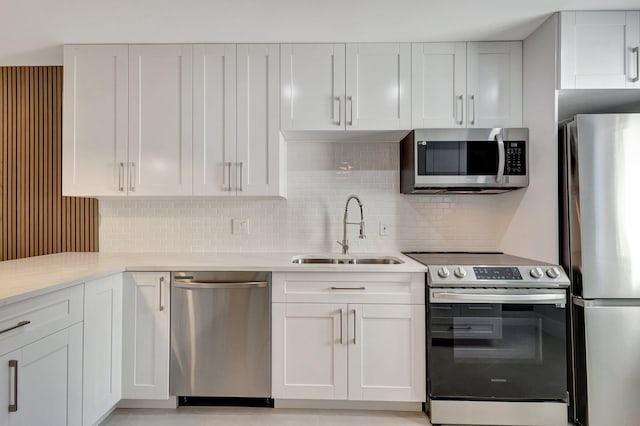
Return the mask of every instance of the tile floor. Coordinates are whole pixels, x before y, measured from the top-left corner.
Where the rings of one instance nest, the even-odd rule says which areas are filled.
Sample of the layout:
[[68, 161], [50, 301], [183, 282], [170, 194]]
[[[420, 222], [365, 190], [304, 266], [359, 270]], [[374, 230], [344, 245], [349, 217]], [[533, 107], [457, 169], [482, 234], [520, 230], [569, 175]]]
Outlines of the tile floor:
[[224, 407], [208, 408], [198, 407], [196, 408], [181, 408], [177, 410], [162, 410], [120, 409], [115, 411], [103, 422], [102, 426], [202, 426], [210, 425], [221, 426], [293, 426], [297, 425], [316, 426], [429, 426], [430, 422], [424, 413], [418, 412], [404, 412], [382, 411], [277, 409], [233, 408]]

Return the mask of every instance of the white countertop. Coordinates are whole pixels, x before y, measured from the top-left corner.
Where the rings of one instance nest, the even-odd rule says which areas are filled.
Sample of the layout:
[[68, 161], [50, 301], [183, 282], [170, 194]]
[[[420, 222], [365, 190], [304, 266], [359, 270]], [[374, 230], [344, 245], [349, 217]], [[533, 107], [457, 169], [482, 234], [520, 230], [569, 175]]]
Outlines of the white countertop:
[[[219, 271], [251, 271], [294, 272], [372, 272], [381, 273], [400, 272], [407, 273], [428, 271], [425, 266], [397, 252], [380, 254], [376, 253], [354, 253], [347, 257], [363, 257], [392, 256], [401, 259], [405, 263], [393, 265], [295, 264], [291, 262], [292, 257], [306, 253], [289, 253], [277, 252], [275, 253], [62, 253], [0, 262], [0, 306], [4, 305], [115, 273], [126, 271], [196, 271], [200, 270]], [[330, 256], [340, 256], [335, 253]]]

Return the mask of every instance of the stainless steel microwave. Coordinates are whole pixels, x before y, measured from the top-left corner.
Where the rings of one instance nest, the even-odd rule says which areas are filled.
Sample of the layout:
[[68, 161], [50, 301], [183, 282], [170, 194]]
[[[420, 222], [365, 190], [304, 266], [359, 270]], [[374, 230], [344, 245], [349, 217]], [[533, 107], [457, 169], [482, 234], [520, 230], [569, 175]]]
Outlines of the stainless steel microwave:
[[529, 132], [527, 128], [470, 128], [466, 129], [417, 129], [412, 131], [401, 141], [400, 152], [400, 184], [401, 192], [407, 194], [462, 193], [500, 193], [528, 186], [529, 181], [528, 158], [528, 140]]

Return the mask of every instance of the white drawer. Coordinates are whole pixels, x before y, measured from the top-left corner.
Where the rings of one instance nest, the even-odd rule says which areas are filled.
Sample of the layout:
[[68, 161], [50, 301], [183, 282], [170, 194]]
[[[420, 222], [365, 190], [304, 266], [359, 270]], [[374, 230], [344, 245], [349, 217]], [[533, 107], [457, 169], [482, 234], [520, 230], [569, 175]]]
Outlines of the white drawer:
[[9, 352], [83, 320], [83, 284], [72, 287], [4, 306], [0, 308], [0, 355]]
[[337, 272], [325, 273], [273, 273], [272, 278], [272, 302], [340, 303], [410, 304], [425, 304], [424, 273], [341, 273]]

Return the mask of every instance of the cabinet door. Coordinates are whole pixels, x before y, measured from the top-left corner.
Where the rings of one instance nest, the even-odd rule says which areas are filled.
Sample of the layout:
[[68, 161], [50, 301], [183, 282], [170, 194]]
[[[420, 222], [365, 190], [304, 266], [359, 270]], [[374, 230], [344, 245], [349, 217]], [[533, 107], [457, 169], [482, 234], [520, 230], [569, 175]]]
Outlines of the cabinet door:
[[632, 80], [638, 77], [638, 52], [633, 50], [640, 45], [640, 12], [608, 11], [590, 11], [586, 12], [561, 12], [561, 89], [578, 88], [582, 89], [601, 88], [627, 88], [640, 87], [640, 83]]
[[394, 130], [411, 129], [411, 47], [409, 43], [381, 43], [379, 44], [346, 44], [346, 101], [345, 106], [347, 130]]
[[129, 166], [128, 173], [130, 177], [129, 188], [130, 195], [174, 196], [183, 195], [192, 195], [192, 47], [188, 45], [130, 45], [129, 50]]
[[464, 118], [466, 94], [466, 43], [417, 43], [412, 45], [412, 128], [447, 127], [466, 127], [466, 122]]
[[89, 45], [77, 46], [72, 45], [64, 47], [63, 135], [63, 196], [114, 196], [126, 194], [126, 177], [124, 171], [127, 161], [128, 127], [128, 47], [124, 45]]
[[347, 399], [347, 340], [346, 321], [347, 305], [339, 304], [300, 304], [273, 303], [272, 319], [273, 335], [272, 348], [272, 393], [274, 398], [315, 399], [340, 400]]
[[83, 424], [88, 425], [93, 425], [114, 406], [121, 399], [122, 367], [122, 273], [110, 276], [85, 283], [84, 327], [83, 390]]
[[170, 314], [169, 289], [170, 273], [136, 272], [124, 274], [123, 302], [123, 323], [127, 325], [123, 329], [122, 394], [122, 399], [169, 399], [169, 324]]
[[11, 414], [12, 418], [10, 424], [23, 425], [37, 425], [60, 426], [82, 425], [82, 350], [83, 332], [81, 322], [37, 341], [22, 348], [18, 363], [18, 411]]
[[522, 42], [479, 42], [467, 43], [467, 86], [468, 104], [467, 123], [468, 127], [522, 127]]
[[344, 120], [345, 62], [345, 44], [281, 44], [281, 130], [345, 130]]
[[284, 176], [284, 149], [281, 145], [279, 126], [280, 79], [279, 74], [279, 46], [275, 44], [261, 44], [257, 45], [237, 45], [237, 158], [235, 170], [237, 174], [237, 195], [254, 196], [283, 195], [285, 185]]
[[193, 140], [194, 154], [193, 171], [194, 195], [223, 196], [235, 196], [236, 126], [236, 45], [224, 45], [194, 45], [194, 119]]
[[391, 401], [425, 401], [426, 396], [425, 349], [425, 313], [423, 305], [350, 305], [348, 307], [349, 353], [349, 400]]

